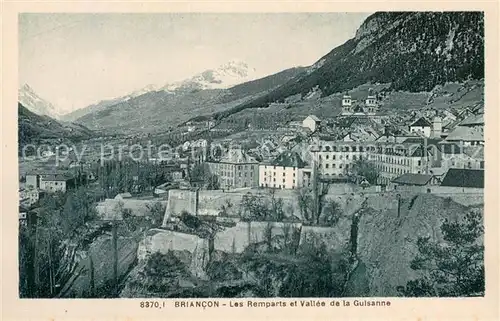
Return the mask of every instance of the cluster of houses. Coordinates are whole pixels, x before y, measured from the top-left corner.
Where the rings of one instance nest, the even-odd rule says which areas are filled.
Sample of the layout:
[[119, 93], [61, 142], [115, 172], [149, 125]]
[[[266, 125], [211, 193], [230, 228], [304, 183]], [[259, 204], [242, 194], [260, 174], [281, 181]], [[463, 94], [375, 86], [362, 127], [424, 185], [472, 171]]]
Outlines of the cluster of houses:
[[[300, 124], [309, 134], [306, 140], [306, 151], [291, 145], [282, 145], [290, 148], [282, 150], [271, 159], [256, 159], [251, 151], [245, 151], [241, 149], [230, 150], [226, 156], [217, 161], [207, 161], [212, 172], [220, 177], [221, 188], [225, 189], [251, 187], [293, 189], [310, 185], [316, 170], [319, 178], [332, 180], [344, 179], [353, 175], [353, 164], [359, 160], [366, 160], [374, 165], [379, 175], [377, 183], [391, 188], [395, 186], [412, 184], [418, 187], [422, 184], [459, 185], [464, 188], [476, 188], [483, 183], [484, 169], [484, 108], [467, 109], [459, 113], [444, 112], [430, 112], [425, 115], [414, 114], [414, 119], [408, 119], [405, 125], [391, 123], [385, 114], [385, 122], [380, 122], [378, 101], [376, 96], [369, 95], [365, 101], [360, 103], [345, 94], [342, 101], [342, 114], [334, 121], [338, 128], [345, 129], [347, 133], [334, 137], [324, 133], [330, 122], [310, 114], [298, 125], [296, 121], [290, 124], [294, 129]], [[468, 175], [477, 176], [478, 180], [456, 180], [451, 177], [468, 177]], [[293, 134], [288, 141], [293, 141]]]

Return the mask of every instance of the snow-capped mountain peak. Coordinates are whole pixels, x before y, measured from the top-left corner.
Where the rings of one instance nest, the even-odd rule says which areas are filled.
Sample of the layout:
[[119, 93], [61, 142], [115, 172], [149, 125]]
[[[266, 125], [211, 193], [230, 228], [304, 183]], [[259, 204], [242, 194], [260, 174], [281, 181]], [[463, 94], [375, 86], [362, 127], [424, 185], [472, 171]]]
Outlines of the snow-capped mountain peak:
[[60, 119], [61, 113], [52, 104], [39, 96], [34, 90], [34, 89], [27, 84], [25, 84], [19, 88], [18, 93], [18, 101], [29, 110], [34, 113], [40, 115], [45, 115], [56, 119]]
[[192, 77], [182, 81], [169, 84], [162, 88], [163, 90], [172, 91], [186, 89], [222, 89], [231, 87], [241, 83], [253, 80], [257, 78], [256, 71], [255, 69], [250, 67], [247, 63], [239, 60], [232, 60], [214, 69], [208, 69]]

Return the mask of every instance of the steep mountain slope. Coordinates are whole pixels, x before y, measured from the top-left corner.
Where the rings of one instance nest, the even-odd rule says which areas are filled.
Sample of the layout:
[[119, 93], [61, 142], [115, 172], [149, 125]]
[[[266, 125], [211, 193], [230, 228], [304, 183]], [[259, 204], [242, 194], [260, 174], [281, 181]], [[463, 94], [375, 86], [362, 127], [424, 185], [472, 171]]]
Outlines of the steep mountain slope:
[[450, 81], [462, 81], [468, 79], [480, 79], [484, 77], [484, 21], [483, 14], [478, 12], [392, 12], [390, 13], [377, 13], [367, 18], [357, 32], [355, 37], [333, 50], [308, 69], [307, 74], [269, 93], [239, 107], [239, 110], [255, 107], [265, 107], [271, 102], [282, 101], [293, 94], [299, 94], [303, 97], [318, 85], [324, 96], [350, 89], [366, 83], [391, 83], [390, 90], [401, 90], [413, 92], [429, 91], [435, 86]]
[[255, 78], [255, 69], [248, 66], [245, 62], [234, 60], [215, 68], [207, 70], [194, 76], [181, 81], [167, 84], [162, 87], [151, 84], [124, 96], [102, 101], [64, 115], [61, 118], [68, 121], [73, 121], [86, 115], [104, 110], [108, 107], [112, 106], [149, 93], [159, 92], [163, 91], [174, 94], [184, 94], [199, 90], [212, 89], [225, 89], [235, 85], [240, 84]]
[[59, 140], [64, 141], [71, 140], [75, 141], [92, 137], [93, 133], [87, 128], [81, 125], [77, 124], [59, 122], [45, 115], [37, 115], [29, 110], [20, 103], [18, 103], [18, 146], [21, 148], [27, 144], [30, 144], [45, 140]]
[[197, 116], [210, 115], [220, 111], [227, 110], [265, 93], [283, 84], [304, 71], [304, 68], [292, 68], [267, 77], [245, 83], [226, 89], [187, 89], [188, 87], [178, 87], [174, 92], [161, 90], [148, 92], [142, 95], [113, 103], [111, 101], [88, 107], [90, 111], [77, 118], [75, 121], [93, 129], [103, 129], [123, 132], [132, 131], [147, 131], [164, 130]]
[[46, 115], [50, 117], [58, 119], [61, 115], [52, 104], [39, 96], [28, 84], [24, 84], [18, 91], [18, 98], [19, 102], [29, 110], [34, 113], [38, 115]]
[[107, 108], [107, 107], [115, 105], [121, 102], [123, 102], [133, 98], [138, 97], [147, 93], [159, 90], [155, 85], [149, 85], [142, 88], [127, 95], [121, 97], [113, 98], [115, 99], [104, 100], [86, 107], [79, 109], [67, 114], [62, 115], [61, 119], [68, 121], [73, 121], [88, 114], [98, 112]]

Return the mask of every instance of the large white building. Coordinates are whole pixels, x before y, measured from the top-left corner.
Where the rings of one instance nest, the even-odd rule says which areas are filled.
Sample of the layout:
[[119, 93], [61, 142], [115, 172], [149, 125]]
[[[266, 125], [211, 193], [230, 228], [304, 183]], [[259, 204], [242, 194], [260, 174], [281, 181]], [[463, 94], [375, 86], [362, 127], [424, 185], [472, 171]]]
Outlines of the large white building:
[[263, 188], [294, 189], [311, 186], [312, 182], [312, 171], [296, 152], [287, 151], [278, 156], [276, 159], [268, 164], [259, 164], [259, 186]]
[[327, 141], [321, 141], [317, 144], [311, 146], [310, 151], [314, 160], [318, 167], [318, 173], [325, 178], [334, 177], [345, 177], [350, 171], [352, 165], [356, 160], [366, 158], [368, 151], [368, 147], [357, 142]]

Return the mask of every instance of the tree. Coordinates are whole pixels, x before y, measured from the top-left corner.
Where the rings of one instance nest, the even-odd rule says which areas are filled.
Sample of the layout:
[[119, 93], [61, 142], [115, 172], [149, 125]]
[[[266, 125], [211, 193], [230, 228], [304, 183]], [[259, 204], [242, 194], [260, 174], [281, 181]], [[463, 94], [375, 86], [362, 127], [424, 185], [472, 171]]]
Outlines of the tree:
[[220, 189], [220, 184], [219, 177], [215, 174], [210, 174], [206, 180], [206, 188], [209, 190], [216, 190]]
[[401, 290], [405, 296], [433, 296], [442, 297], [475, 296], [484, 295], [485, 286], [484, 273], [484, 247], [481, 242], [484, 230], [482, 223], [482, 214], [476, 211], [469, 211], [463, 220], [454, 222], [446, 220], [442, 223], [441, 227], [444, 243], [431, 242], [429, 237], [419, 238], [417, 242], [418, 253], [411, 263], [411, 269], [422, 272], [423, 276], [408, 282], [405, 288]]
[[211, 190], [215, 190], [220, 188], [220, 183], [219, 178], [216, 174], [212, 174], [209, 167], [206, 163], [200, 164], [195, 164], [190, 172], [190, 180], [202, 181], [206, 189]]
[[152, 205], [148, 204], [147, 207], [149, 209], [153, 227], [158, 227], [162, 225], [165, 212], [166, 208], [163, 204], [159, 202], [156, 202]]
[[248, 193], [243, 196], [241, 204], [240, 203], [241, 209], [241, 215], [243, 219], [249, 221], [256, 220], [266, 220], [270, 215], [270, 209], [268, 205], [264, 202], [263, 198], [256, 195], [250, 194], [252, 193]]
[[325, 205], [323, 211], [323, 215], [321, 216], [320, 223], [330, 226], [335, 226], [338, 222], [339, 221], [342, 214], [342, 211], [340, 205], [334, 200], [329, 200]]
[[296, 195], [300, 213], [303, 219], [309, 222], [313, 220], [313, 216], [314, 200], [313, 196], [310, 190], [306, 188], [301, 188], [297, 190]]
[[366, 179], [370, 184], [376, 184], [378, 178], [380, 174], [374, 163], [364, 159], [358, 159], [353, 163], [352, 168], [352, 174], [357, 177]]

